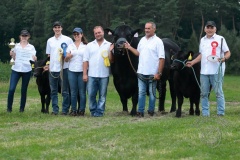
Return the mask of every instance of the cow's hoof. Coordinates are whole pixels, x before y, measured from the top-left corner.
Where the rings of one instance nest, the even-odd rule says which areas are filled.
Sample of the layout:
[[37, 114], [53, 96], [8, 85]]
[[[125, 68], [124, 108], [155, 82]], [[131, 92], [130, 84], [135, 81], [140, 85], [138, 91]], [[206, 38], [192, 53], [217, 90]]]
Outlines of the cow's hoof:
[[189, 115], [194, 115], [194, 111], [189, 111]]
[[195, 111], [195, 115], [200, 116], [200, 111]]
[[136, 116], [137, 112], [135, 111], [131, 111], [130, 114], [132, 116]]
[[177, 111], [176, 113], [176, 117], [179, 118], [181, 117], [181, 112]]
[[176, 111], [176, 109], [171, 109], [170, 112], [171, 113]]
[[160, 114], [165, 115], [169, 113], [164, 110], [160, 111], [158, 111]]

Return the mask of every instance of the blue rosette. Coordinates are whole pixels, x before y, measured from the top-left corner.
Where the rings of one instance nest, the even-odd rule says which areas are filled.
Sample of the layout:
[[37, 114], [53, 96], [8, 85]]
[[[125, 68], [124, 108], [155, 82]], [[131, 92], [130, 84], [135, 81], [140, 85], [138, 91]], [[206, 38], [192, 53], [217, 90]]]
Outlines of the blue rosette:
[[66, 53], [67, 55], [66, 50], [68, 46], [65, 42], [61, 44], [61, 48], [63, 49], [63, 56], [66, 57]]

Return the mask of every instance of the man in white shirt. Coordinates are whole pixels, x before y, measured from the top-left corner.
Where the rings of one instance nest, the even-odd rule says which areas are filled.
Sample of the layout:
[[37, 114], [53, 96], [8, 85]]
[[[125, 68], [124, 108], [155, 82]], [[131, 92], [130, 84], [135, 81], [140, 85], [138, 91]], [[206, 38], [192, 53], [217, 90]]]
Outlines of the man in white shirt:
[[62, 114], [65, 115], [67, 114], [69, 109], [70, 103], [69, 89], [68, 76], [67, 74], [68, 70], [68, 62], [63, 62], [63, 58], [64, 56], [62, 52], [60, 52], [61, 48], [64, 43], [68, 46], [68, 45], [73, 43], [73, 40], [69, 37], [62, 35], [62, 26], [61, 22], [57, 21], [53, 23], [53, 26], [54, 36], [48, 39], [46, 49], [46, 53], [49, 57], [50, 55], [49, 75], [49, 79], [51, 91], [52, 106], [53, 110], [52, 114], [56, 116], [59, 112], [58, 99], [58, 85], [61, 84], [61, 78], [60, 75], [61, 70], [63, 69], [62, 85], [61, 85], [62, 89], [63, 102], [62, 103]]
[[147, 22], [145, 25], [145, 35], [140, 41], [138, 45], [137, 50], [130, 46], [131, 45], [127, 42], [125, 45], [125, 47], [132, 51], [135, 55], [139, 56], [139, 61], [137, 73], [138, 73], [138, 87], [139, 91], [138, 102], [138, 109], [137, 116], [139, 117], [143, 117], [144, 115], [146, 96], [147, 89], [149, 89], [149, 100], [148, 115], [153, 116], [155, 108], [156, 94], [156, 87], [157, 81], [155, 80], [160, 80], [162, 73], [164, 65], [165, 59], [165, 55], [164, 46], [162, 40], [158, 37], [157, 37], [155, 33], [156, 29], [156, 24], [152, 22]]
[[214, 21], [208, 21], [205, 26], [204, 30], [206, 34], [201, 40], [200, 42], [199, 51], [200, 53], [198, 57], [191, 61], [186, 64], [189, 67], [201, 61], [201, 70], [200, 74], [201, 90], [201, 95], [202, 115], [205, 116], [210, 116], [208, 95], [209, 95], [210, 90], [210, 86], [211, 84], [213, 89], [216, 94], [217, 102], [217, 115], [222, 117], [225, 113], [225, 100], [223, 91], [222, 87], [222, 83], [225, 69], [225, 61], [230, 58], [231, 53], [224, 38], [224, 37], [221, 36], [216, 34], [216, 25]]
[[[100, 26], [96, 26], [93, 31], [94, 31], [95, 40], [87, 44], [86, 53], [83, 58], [83, 81], [88, 82], [87, 86], [89, 101], [89, 107], [91, 114], [91, 116], [98, 117], [102, 117], [104, 113], [105, 109], [106, 98], [107, 92], [107, 88], [109, 80], [109, 70], [110, 66], [109, 66], [104, 63], [104, 59], [108, 57], [110, 50], [111, 43], [105, 40], [104, 37], [104, 31], [102, 27]], [[99, 99], [98, 101], [96, 100], [97, 92], [99, 92]], [[112, 49], [114, 47], [111, 47], [111, 51]]]

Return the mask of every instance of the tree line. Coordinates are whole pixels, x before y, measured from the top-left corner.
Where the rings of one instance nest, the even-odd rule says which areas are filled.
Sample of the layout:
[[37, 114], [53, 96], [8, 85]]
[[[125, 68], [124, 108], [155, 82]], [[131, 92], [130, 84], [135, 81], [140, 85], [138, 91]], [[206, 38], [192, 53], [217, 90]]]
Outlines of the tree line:
[[[49, 37], [53, 36], [52, 25], [54, 21], [58, 20], [63, 23], [63, 34], [70, 36], [74, 27], [81, 27], [89, 41], [93, 40], [93, 27], [97, 25], [112, 29], [121, 24], [126, 24], [135, 29], [138, 28], [144, 29], [144, 24], [148, 21], [156, 22], [157, 28], [156, 34], [160, 37], [167, 37], [172, 39], [180, 46], [182, 50], [191, 50], [198, 53], [198, 46], [200, 38], [204, 35], [203, 29], [205, 21], [210, 20], [216, 21], [218, 33], [223, 35], [226, 39], [232, 54], [231, 58], [228, 61], [226, 73], [231, 74], [240, 74], [240, 68], [238, 64], [240, 57], [240, 36], [239, 32], [240, 28], [240, 0], [200, 0], [137, 0], [75, 0], [1, 0], [0, 5], [0, 55], [1, 61], [6, 62], [10, 60], [8, 43], [12, 37], [18, 42], [19, 41], [19, 34], [22, 29], [28, 29], [31, 34], [31, 38], [30, 42], [34, 45], [37, 51], [38, 60], [45, 57], [46, 42]], [[139, 36], [144, 36], [144, 31]]]

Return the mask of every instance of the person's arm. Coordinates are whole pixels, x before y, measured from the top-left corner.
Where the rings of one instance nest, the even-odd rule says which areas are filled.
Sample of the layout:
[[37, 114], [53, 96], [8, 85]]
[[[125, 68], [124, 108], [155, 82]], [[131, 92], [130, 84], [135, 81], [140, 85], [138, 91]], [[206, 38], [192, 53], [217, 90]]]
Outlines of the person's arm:
[[231, 54], [230, 51], [228, 51], [224, 53], [224, 57], [220, 60], [223, 62], [225, 62], [230, 58]]
[[131, 51], [134, 55], [139, 56], [140, 53], [139, 53], [137, 49], [133, 48], [127, 41], [124, 46], [126, 48]]
[[64, 60], [66, 62], [67, 62], [74, 56], [70, 53], [72, 52], [68, 52]]
[[194, 60], [190, 61], [189, 60], [186, 64], [187, 67], [191, 67], [195, 64], [201, 61], [202, 56], [200, 53]]
[[15, 57], [16, 55], [13, 48], [10, 50], [10, 55], [13, 59], [14, 61], [15, 59]]
[[87, 73], [88, 71], [89, 63], [90, 62], [87, 61], [83, 62], [83, 81], [86, 82], [88, 81], [88, 77]]
[[163, 70], [165, 62], [165, 59], [164, 58], [160, 58], [159, 61], [159, 65], [157, 74], [154, 75], [154, 79], [159, 80], [160, 80], [160, 79], [162, 75]]
[[111, 44], [110, 46], [109, 53], [110, 51], [109, 55], [109, 59], [112, 64], [114, 61], [113, 52], [112, 52], [114, 48], [114, 44]]

